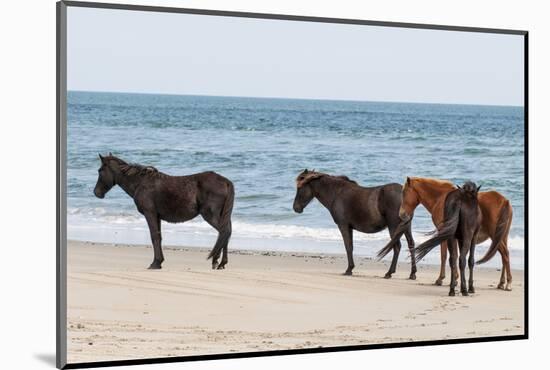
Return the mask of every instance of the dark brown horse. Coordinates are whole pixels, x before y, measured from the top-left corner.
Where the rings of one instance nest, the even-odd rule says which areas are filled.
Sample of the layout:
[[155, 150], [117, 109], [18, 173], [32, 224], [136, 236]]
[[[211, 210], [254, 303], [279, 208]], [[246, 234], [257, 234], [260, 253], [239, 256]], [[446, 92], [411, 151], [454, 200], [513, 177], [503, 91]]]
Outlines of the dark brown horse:
[[[478, 192], [478, 200], [482, 215], [482, 222], [476, 243], [479, 244], [490, 238], [492, 242], [486, 255], [476, 263], [484, 263], [490, 260], [498, 251], [501, 255], [503, 266], [498, 289], [511, 290], [512, 277], [507, 242], [513, 214], [510, 202], [502, 195], [495, 191]], [[444, 180], [416, 177], [407, 177], [403, 190], [403, 199], [399, 214], [404, 223], [399, 226], [394, 239], [400, 238], [402, 231], [413, 216], [415, 210], [421, 203], [431, 215], [433, 223], [436, 227], [443, 222], [445, 200], [448, 193], [456, 189], [453, 183]], [[435, 283], [441, 286], [444, 279], [447, 259], [447, 241], [441, 243], [441, 262], [440, 273]], [[393, 248], [393, 241], [391, 241], [378, 253], [383, 253]]]
[[[200, 214], [207, 223], [217, 230], [219, 234], [216, 242], [208, 257], [212, 259], [212, 268], [223, 269], [228, 261], [227, 252], [228, 244], [231, 234], [231, 216], [234, 198], [234, 188], [231, 181], [213, 172], [206, 172], [185, 176], [171, 176], [158, 171], [153, 167], [127, 163], [111, 154], [105, 157], [99, 155], [101, 162], [101, 166], [98, 171], [99, 176], [93, 193], [99, 198], [104, 198], [106, 193], [115, 185], [119, 185], [134, 201], [139, 212], [145, 216], [149, 229], [154, 251], [154, 259], [148, 269], [160, 269], [164, 258], [161, 246], [161, 220], [173, 223], [185, 222], [194, 218]], [[218, 258], [223, 250], [223, 256], [218, 266]]]
[[[297, 191], [293, 207], [295, 212], [301, 213], [314, 197], [328, 209], [334, 221], [337, 225], [342, 235], [347, 255], [348, 265], [344, 275], [351, 275], [354, 267], [353, 254], [353, 229], [365, 233], [376, 233], [388, 227], [391, 238], [400, 222], [399, 213], [402, 187], [399, 183], [373, 187], [362, 187], [345, 176], [333, 176], [323, 173], [312, 171], [306, 169], [296, 179]], [[408, 244], [409, 250], [412, 254], [410, 279], [416, 279], [416, 266], [414, 256], [414, 242], [409, 224], [409, 228], [404, 231]], [[396, 270], [397, 261], [401, 246], [398, 240], [393, 249], [394, 253], [391, 265], [384, 278], [390, 278]]]
[[[451, 270], [451, 281], [449, 295], [454, 297], [457, 277], [456, 264], [458, 252], [460, 254], [459, 260], [459, 264], [461, 284], [461, 292], [464, 296], [475, 292], [473, 279], [474, 259], [474, 254], [477, 236], [480, 228], [482, 215], [478, 202], [478, 194], [479, 188], [472, 182], [468, 181], [463, 186], [456, 189], [447, 194], [444, 206], [444, 214], [443, 223], [439, 225], [436, 235], [424, 242], [416, 248], [416, 260], [419, 261], [435, 247], [445, 241], [447, 241], [447, 245], [453, 246], [449, 249], [449, 262]], [[468, 254], [469, 280], [467, 289], [465, 274], [466, 258]], [[458, 240], [458, 251], [456, 246]]]

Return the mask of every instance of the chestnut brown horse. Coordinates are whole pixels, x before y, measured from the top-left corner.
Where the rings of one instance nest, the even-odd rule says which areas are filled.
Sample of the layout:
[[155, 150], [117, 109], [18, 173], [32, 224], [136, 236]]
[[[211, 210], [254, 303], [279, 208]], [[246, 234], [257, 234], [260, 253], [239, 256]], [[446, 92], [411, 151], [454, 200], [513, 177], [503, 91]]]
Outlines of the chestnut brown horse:
[[[305, 169], [296, 179], [297, 190], [293, 206], [294, 212], [301, 213], [314, 197], [328, 209], [343, 238], [349, 265], [343, 275], [351, 275], [354, 267], [353, 254], [353, 229], [365, 233], [376, 233], [388, 228], [391, 238], [400, 223], [399, 212], [401, 201], [402, 185], [395, 183], [372, 187], [361, 187], [354, 181], [345, 176], [334, 176]], [[411, 256], [411, 266], [410, 279], [416, 279], [416, 265], [414, 255], [414, 243], [409, 223], [402, 231], [400, 236], [405, 234]], [[393, 252], [393, 259], [385, 278], [390, 278], [395, 273], [401, 245], [398, 238], [392, 246]]]
[[[498, 289], [511, 290], [512, 277], [507, 243], [513, 215], [511, 204], [506, 198], [496, 191], [478, 192], [478, 200], [482, 215], [481, 226], [477, 236], [476, 245], [490, 238], [492, 242], [486, 254], [477, 264], [484, 263], [490, 260], [496, 253], [500, 252], [503, 266], [500, 281], [498, 285]], [[456, 189], [453, 183], [444, 180], [416, 177], [407, 177], [406, 182], [403, 188], [402, 204], [400, 208], [400, 217], [404, 225], [411, 219], [417, 206], [421, 203], [431, 215], [433, 223], [436, 227], [443, 223], [445, 199], [450, 192]], [[441, 285], [445, 277], [445, 269], [448, 247], [447, 242], [442, 242], [441, 247], [441, 259], [440, 274], [435, 283], [437, 285]], [[401, 232], [397, 232], [393, 239], [379, 252], [392, 248], [393, 240], [399, 237]]]

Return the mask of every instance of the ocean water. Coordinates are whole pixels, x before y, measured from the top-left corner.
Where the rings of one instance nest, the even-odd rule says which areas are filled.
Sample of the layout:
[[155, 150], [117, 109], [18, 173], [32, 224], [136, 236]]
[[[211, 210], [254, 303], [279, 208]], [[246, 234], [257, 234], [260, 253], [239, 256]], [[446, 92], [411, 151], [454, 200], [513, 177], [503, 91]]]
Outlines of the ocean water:
[[[485, 190], [495, 189], [512, 201], [514, 216], [509, 243], [514, 268], [523, 268], [524, 232], [524, 124], [523, 107], [363, 102], [113, 93], [82, 92], [70, 91], [68, 97], [68, 239], [118, 243], [150, 243], [147, 226], [131, 199], [118, 187], [113, 188], [103, 200], [93, 196], [99, 165], [98, 153], [112, 153], [129, 162], [151, 165], [168, 174], [181, 175], [213, 170], [234, 181], [236, 195], [233, 216], [233, 235], [229, 248], [330, 253], [344, 253], [342, 239], [327, 210], [314, 200], [300, 215], [293, 212], [292, 205], [295, 194], [295, 177], [305, 168], [346, 175], [367, 187], [392, 182], [403, 183], [407, 175], [448, 179], [460, 184], [471, 179]], [[213, 246], [217, 233], [199, 217], [192, 221], [176, 225], [163, 223], [163, 244], [176, 246]], [[389, 240], [386, 230], [376, 234], [354, 233], [356, 255], [371, 256]], [[420, 206], [415, 215], [413, 230], [417, 243], [428, 238], [423, 234], [434, 228], [426, 211]], [[427, 258], [427, 263], [437, 263], [439, 251], [435, 250]], [[477, 247], [476, 255], [482, 255], [489, 243]], [[497, 256], [488, 265], [499, 266], [501, 261]], [[401, 261], [409, 255], [403, 247]]]

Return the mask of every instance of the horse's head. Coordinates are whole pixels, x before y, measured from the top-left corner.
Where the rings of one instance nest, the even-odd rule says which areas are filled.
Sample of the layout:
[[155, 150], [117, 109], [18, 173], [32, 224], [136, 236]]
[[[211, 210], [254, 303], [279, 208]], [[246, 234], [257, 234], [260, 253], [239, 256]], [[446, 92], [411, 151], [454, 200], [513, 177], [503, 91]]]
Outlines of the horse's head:
[[481, 184], [480, 186], [476, 186], [475, 182], [470, 181], [466, 181], [462, 187], [456, 184], [457, 188], [461, 191], [461, 193], [471, 198], [477, 198], [478, 193], [481, 187]]
[[399, 216], [402, 221], [406, 221], [410, 220], [416, 208], [420, 202], [419, 196], [417, 192], [414, 188], [413, 181], [410, 177], [407, 177], [406, 181], [403, 187], [402, 194], [402, 200], [401, 205], [399, 211]]
[[297, 190], [293, 206], [294, 211], [298, 213], [302, 213], [304, 208], [310, 203], [314, 196], [312, 188], [310, 182], [314, 179], [316, 179], [322, 176], [322, 174], [314, 171], [309, 171], [306, 169], [301, 173], [300, 173], [296, 179]]
[[[104, 198], [106, 193], [116, 184], [115, 179], [115, 175], [112, 169], [109, 165], [109, 157], [104, 157], [99, 154], [99, 157], [101, 161], [101, 166], [98, 171], [98, 179], [94, 191], [95, 196], [102, 199]], [[111, 156], [111, 154], [108, 155]]]

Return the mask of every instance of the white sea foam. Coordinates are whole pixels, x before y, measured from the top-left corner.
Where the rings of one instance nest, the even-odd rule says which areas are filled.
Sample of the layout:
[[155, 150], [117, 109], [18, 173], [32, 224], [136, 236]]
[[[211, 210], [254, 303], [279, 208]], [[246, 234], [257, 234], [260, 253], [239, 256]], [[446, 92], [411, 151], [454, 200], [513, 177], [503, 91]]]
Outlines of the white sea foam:
[[[233, 234], [243, 237], [260, 238], [311, 240], [320, 241], [341, 241], [342, 237], [337, 227], [326, 228], [270, 223], [250, 223], [238, 220], [232, 222]], [[104, 208], [94, 208], [83, 211], [72, 207], [68, 212], [68, 221], [69, 225], [81, 227], [87, 225], [100, 227], [104, 229], [119, 226], [125, 226], [134, 230], [140, 230], [149, 231], [145, 219], [139, 214], [127, 214], [123, 213], [116, 215], [108, 214]], [[216, 231], [202, 219], [197, 218], [181, 224], [175, 224], [163, 223], [163, 233], [190, 233], [217, 236]], [[389, 237], [387, 230], [374, 234], [354, 233], [354, 241], [387, 241]], [[508, 245], [511, 250], [524, 250], [524, 239], [520, 236], [509, 236]], [[417, 245], [430, 237], [421, 232], [413, 232], [413, 236]], [[490, 244], [490, 239], [479, 245], [487, 248]]]
[[[233, 224], [232, 245], [242, 249], [283, 251], [292, 252], [335, 253], [339, 254], [344, 253], [341, 234], [336, 227], [319, 228], [315, 227], [268, 223], [250, 223], [234, 219]], [[150, 244], [148, 227], [144, 218], [138, 214], [110, 214], [104, 209], [84, 210], [68, 209], [68, 239], [84, 240], [98, 242], [134, 244]], [[182, 224], [162, 223], [163, 241], [165, 245], [211, 247], [216, 240], [217, 232], [202, 219], [198, 218]], [[355, 254], [361, 256], [374, 257], [377, 251], [389, 241], [389, 233], [385, 230], [374, 234], [354, 233]], [[509, 236], [508, 243], [514, 267], [523, 268], [523, 256], [524, 240], [521, 236]], [[424, 263], [439, 264], [439, 248], [437, 248], [426, 257]], [[487, 240], [476, 247], [476, 256], [479, 258], [486, 253], [491, 241]], [[422, 232], [412, 232], [417, 245], [431, 237]], [[500, 263], [500, 258], [493, 258], [488, 265], [498, 267]], [[406, 243], [403, 237], [402, 250], [406, 251]]]

